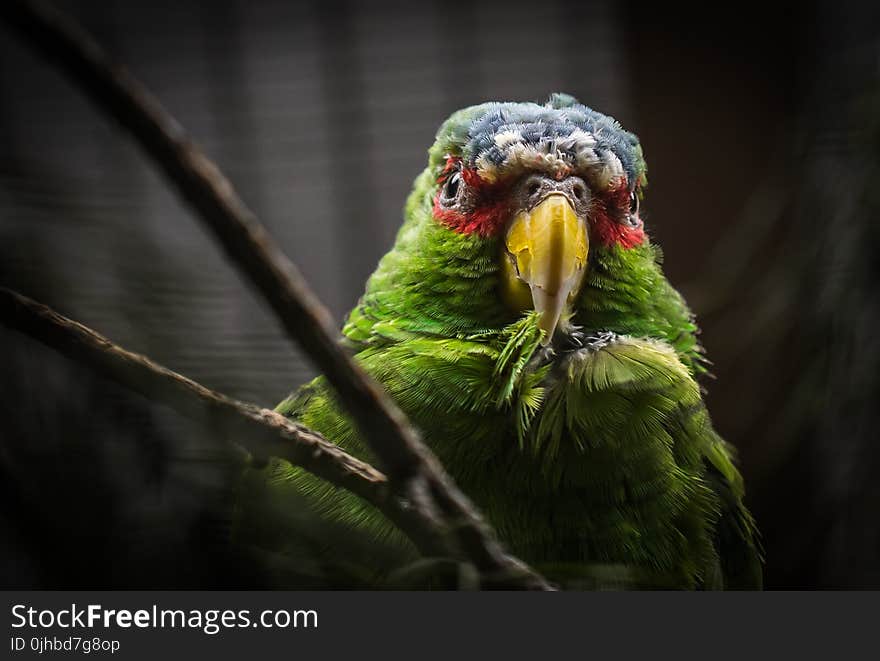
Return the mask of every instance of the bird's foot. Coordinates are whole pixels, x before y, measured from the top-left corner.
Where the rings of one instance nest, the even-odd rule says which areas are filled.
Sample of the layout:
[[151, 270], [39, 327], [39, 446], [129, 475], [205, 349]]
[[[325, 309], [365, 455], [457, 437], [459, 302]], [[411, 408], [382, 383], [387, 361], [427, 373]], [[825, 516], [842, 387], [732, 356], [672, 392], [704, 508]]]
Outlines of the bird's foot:
[[570, 356], [582, 352], [591, 352], [599, 350], [615, 342], [619, 335], [611, 331], [599, 330], [584, 331], [581, 327], [573, 326], [566, 332], [557, 334], [549, 345], [541, 347], [535, 351], [530, 362], [533, 368], [553, 363], [560, 363]]
[[611, 331], [601, 330], [584, 331], [582, 327], [574, 326], [567, 333], [561, 334], [554, 339], [553, 346], [557, 353], [563, 354], [586, 350], [595, 351], [603, 348], [617, 340], [617, 334]]

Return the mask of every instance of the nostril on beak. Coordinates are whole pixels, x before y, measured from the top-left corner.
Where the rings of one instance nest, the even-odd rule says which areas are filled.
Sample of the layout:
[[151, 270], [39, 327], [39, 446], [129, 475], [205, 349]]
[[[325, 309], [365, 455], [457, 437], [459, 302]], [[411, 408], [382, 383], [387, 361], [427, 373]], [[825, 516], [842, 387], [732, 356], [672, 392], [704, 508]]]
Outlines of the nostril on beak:
[[533, 177], [527, 183], [526, 190], [527, 196], [531, 197], [537, 194], [541, 190], [542, 186], [540, 179]]
[[548, 195], [555, 193], [561, 193], [568, 197], [572, 204], [583, 205], [589, 202], [591, 196], [588, 186], [579, 176], [570, 176], [560, 180], [552, 178], [546, 175], [536, 174], [531, 174], [520, 184], [519, 193], [520, 200], [524, 207], [532, 207], [537, 204]]

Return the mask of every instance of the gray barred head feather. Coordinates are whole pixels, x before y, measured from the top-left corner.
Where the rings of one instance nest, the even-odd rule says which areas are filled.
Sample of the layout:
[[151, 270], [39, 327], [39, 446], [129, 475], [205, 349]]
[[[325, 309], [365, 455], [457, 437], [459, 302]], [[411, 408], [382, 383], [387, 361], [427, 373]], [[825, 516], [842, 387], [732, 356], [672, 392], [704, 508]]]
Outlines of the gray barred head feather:
[[532, 103], [500, 103], [492, 102], [466, 108], [452, 115], [441, 127], [430, 153], [430, 165], [442, 170], [447, 156], [461, 157], [465, 167], [475, 169], [482, 179], [492, 182], [527, 171], [541, 171], [557, 176], [572, 173], [583, 176], [601, 191], [624, 177], [630, 188], [644, 179], [645, 165], [637, 137], [623, 129], [617, 121], [578, 103], [572, 96], [555, 93], [544, 106]]

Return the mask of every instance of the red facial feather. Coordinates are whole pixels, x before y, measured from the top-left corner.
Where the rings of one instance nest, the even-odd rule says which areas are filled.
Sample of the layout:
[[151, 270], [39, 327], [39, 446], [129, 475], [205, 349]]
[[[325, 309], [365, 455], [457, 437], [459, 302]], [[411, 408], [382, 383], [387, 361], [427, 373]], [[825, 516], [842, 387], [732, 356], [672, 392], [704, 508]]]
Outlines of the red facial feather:
[[[474, 191], [475, 207], [466, 212], [452, 209], [444, 209], [440, 204], [440, 191], [434, 197], [433, 214], [436, 219], [455, 232], [465, 234], [477, 234], [483, 237], [494, 236], [502, 229], [510, 214], [506, 193], [508, 188], [507, 184], [491, 184], [480, 178], [475, 169], [461, 168], [461, 175], [463, 182]], [[441, 187], [451, 173], [459, 167], [460, 159], [449, 157], [445, 167], [438, 180]]]
[[[507, 199], [508, 184], [503, 182], [492, 184], [480, 178], [475, 169], [461, 168], [461, 176], [464, 183], [476, 191], [474, 208], [466, 212], [442, 207], [439, 202], [440, 192], [435, 195], [433, 206], [433, 216], [450, 229], [460, 234], [476, 234], [482, 237], [491, 237], [500, 232], [509, 218], [511, 211]], [[628, 212], [629, 200], [629, 191], [625, 181], [621, 181], [595, 200], [590, 218], [592, 238], [603, 246], [609, 247], [616, 245], [629, 249], [642, 244], [646, 237], [641, 221], [634, 228], [618, 222], [617, 218]], [[438, 183], [441, 187], [450, 174], [457, 170], [460, 164], [460, 158], [449, 157], [442, 173], [438, 178]]]
[[643, 224], [640, 219], [635, 228], [621, 223], [617, 219], [622, 214], [628, 213], [629, 201], [629, 191], [625, 181], [621, 181], [596, 200], [591, 215], [591, 235], [601, 244], [607, 247], [618, 245], [625, 249], [630, 249], [642, 244], [646, 238]]
[[458, 233], [467, 234], [477, 234], [483, 237], [495, 236], [502, 228], [510, 215], [507, 203], [502, 200], [486, 205], [482, 205], [467, 213], [460, 212], [455, 210], [444, 209], [440, 206], [438, 196], [434, 202], [433, 216], [450, 229]]
[[443, 170], [438, 178], [438, 182], [442, 184], [450, 174], [456, 170], [461, 162], [461, 158], [448, 156]]

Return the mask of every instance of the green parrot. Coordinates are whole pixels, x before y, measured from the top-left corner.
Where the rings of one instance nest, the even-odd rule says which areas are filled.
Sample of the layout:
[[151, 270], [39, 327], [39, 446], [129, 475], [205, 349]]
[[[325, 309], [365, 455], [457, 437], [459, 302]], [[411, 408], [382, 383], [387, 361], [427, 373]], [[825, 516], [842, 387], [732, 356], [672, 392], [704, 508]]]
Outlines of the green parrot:
[[[758, 533], [743, 500], [743, 481], [732, 460], [732, 449], [714, 431], [696, 379], [707, 369], [692, 312], [661, 272], [661, 253], [646, 234], [639, 209], [646, 181], [646, 167], [638, 139], [613, 119], [556, 93], [546, 104], [491, 102], [458, 111], [443, 123], [405, 207], [405, 219], [392, 249], [382, 259], [343, 328], [343, 339], [362, 367], [380, 383], [417, 427], [452, 477], [481, 510], [509, 550], [564, 587], [760, 588], [762, 571]], [[342, 534], [332, 543], [311, 542], [319, 557], [372, 566], [368, 586], [418, 558], [410, 542], [368, 504], [279, 459], [249, 471], [238, 524], [255, 544], [284, 554], [304, 543], [281, 521], [302, 519], [305, 509]], [[276, 410], [321, 433], [355, 455], [370, 461], [373, 457], [321, 376], [283, 400]], [[360, 545], [341, 552], [339, 538]]]

